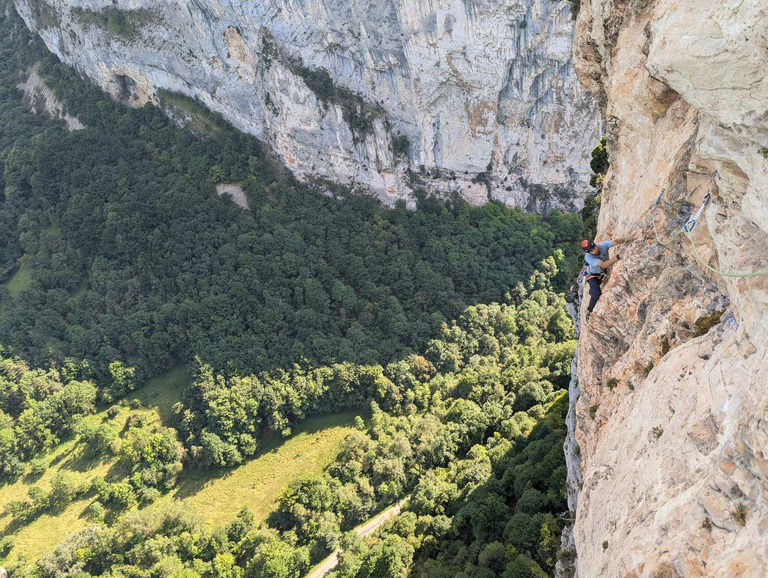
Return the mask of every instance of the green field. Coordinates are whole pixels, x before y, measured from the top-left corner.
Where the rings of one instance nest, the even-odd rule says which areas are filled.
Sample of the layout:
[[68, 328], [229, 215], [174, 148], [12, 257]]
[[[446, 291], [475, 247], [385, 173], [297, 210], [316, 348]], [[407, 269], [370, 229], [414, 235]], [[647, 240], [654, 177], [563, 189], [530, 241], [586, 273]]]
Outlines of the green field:
[[21, 260], [21, 266], [7, 282], [5, 285], [12, 298], [17, 298], [20, 293], [27, 288], [28, 288], [32, 280], [32, 270], [25, 255]]
[[57, 221], [53, 221], [43, 230], [55, 236], [59, 236], [61, 235], [61, 231], [59, 223]]
[[[156, 508], [174, 499], [181, 500], [199, 513], [209, 526], [225, 524], [244, 506], [250, 507], [259, 521], [265, 519], [282, 489], [291, 481], [303, 475], [320, 471], [332, 461], [339, 443], [353, 428], [355, 413], [341, 413], [310, 417], [294, 428], [295, 434], [286, 440], [271, 437], [261, 441], [261, 449], [256, 456], [238, 468], [230, 469], [184, 470], [176, 487], [147, 507]], [[4, 508], [11, 500], [26, 500], [28, 488], [34, 484], [47, 490], [56, 471], [67, 470], [83, 483], [98, 476], [114, 479], [123, 475], [116, 458], [87, 460], [83, 458], [76, 440], [66, 440], [46, 457], [51, 466], [39, 479], [23, 478], [12, 484], [0, 487], [0, 535], [13, 534], [16, 543], [5, 562], [16, 561], [21, 555], [32, 561], [49, 551], [63, 539], [92, 523], [83, 512], [94, 499], [92, 494], [73, 502], [62, 511], [53, 515], [46, 513], [23, 527], [15, 527]], [[143, 407], [139, 409], [122, 408], [113, 423], [122, 430], [130, 414], [145, 413], [157, 424], [170, 425], [172, 406], [181, 399], [181, 394], [188, 380], [186, 367], [178, 366], [164, 375], [150, 381], [146, 386], [129, 397], [141, 400]], [[97, 424], [108, 419], [103, 407], [100, 412], [86, 418], [87, 423]]]
[[238, 468], [221, 471], [219, 475], [211, 475], [209, 471], [193, 470], [186, 472], [177, 487], [158, 503], [175, 498], [185, 500], [193, 509], [197, 510], [210, 525], [221, 525], [231, 520], [243, 506], [248, 506], [254, 513], [257, 520], [265, 519], [282, 489], [291, 481], [301, 476], [321, 471], [333, 460], [339, 443], [353, 430], [354, 412], [309, 417], [295, 429], [296, 433], [288, 439], [270, 438], [263, 441], [261, 450], [256, 457]]
[[[20, 258], [20, 267], [4, 285], [12, 298], [17, 298], [22, 291], [29, 287], [32, 280], [32, 268], [29, 262], [29, 257], [25, 255]], [[43, 230], [58, 237], [61, 233], [60, 227], [57, 222], [53, 222]]]
[[152, 379], [144, 387], [130, 395], [128, 399], [139, 399], [144, 407], [155, 410], [163, 425], [171, 428], [172, 409], [173, 405], [180, 401], [184, 389], [189, 382], [185, 365], [178, 365], [163, 375]]

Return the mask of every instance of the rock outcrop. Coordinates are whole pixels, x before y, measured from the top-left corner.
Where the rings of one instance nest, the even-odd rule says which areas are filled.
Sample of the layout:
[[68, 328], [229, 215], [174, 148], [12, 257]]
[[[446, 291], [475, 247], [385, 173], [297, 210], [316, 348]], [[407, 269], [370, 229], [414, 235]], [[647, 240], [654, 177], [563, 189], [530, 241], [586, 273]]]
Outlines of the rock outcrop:
[[17, 10], [54, 53], [89, 76], [116, 97], [134, 105], [162, 101], [162, 90], [195, 98], [239, 128], [267, 142], [300, 178], [324, 179], [369, 190], [390, 204], [401, 198], [411, 199], [417, 187], [443, 194], [457, 192], [475, 204], [494, 199], [532, 211], [580, 207], [589, 176], [587, 158], [599, 135], [597, 106], [577, 81], [571, 61], [573, 19], [569, 0], [441, 1], [408, 0], [356, 3], [345, 0], [302, 1], [297, 3], [135, 0], [16, 0]]
[[40, 114], [45, 113], [52, 117], [61, 119], [65, 121], [66, 126], [69, 131], [80, 130], [86, 128], [78, 118], [65, 112], [65, 108], [39, 74], [37, 69], [33, 68], [28, 73], [27, 80], [16, 87], [24, 92], [24, 97], [30, 108], [33, 113]]
[[[594, 93], [603, 108], [611, 168], [606, 175], [597, 238], [635, 236], [637, 240], [617, 249], [622, 257], [603, 286], [603, 295], [588, 324], [582, 323], [577, 369], [582, 395], [576, 406], [583, 481], [576, 514], [575, 533], [579, 577], [605, 576], [765, 576], [768, 559], [768, 276], [727, 277], [706, 268], [701, 262], [721, 271], [743, 273], [768, 269], [768, 4], [763, 2], [640, 0], [582, 0], [576, 28], [574, 63], [581, 81]], [[711, 198], [692, 233], [700, 259], [681, 227], [710, 193]], [[654, 211], [654, 204], [663, 188], [665, 192]]]

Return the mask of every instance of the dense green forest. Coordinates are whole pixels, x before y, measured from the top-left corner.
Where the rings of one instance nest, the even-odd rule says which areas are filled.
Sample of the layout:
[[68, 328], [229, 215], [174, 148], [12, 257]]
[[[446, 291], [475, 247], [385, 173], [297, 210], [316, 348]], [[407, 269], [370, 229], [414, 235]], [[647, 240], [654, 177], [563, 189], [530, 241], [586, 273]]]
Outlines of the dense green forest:
[[[501, 301], [531, 275], [544, 256], [554, 255], [562, 272], [555, 285], [563, 291], [568, 277], [562, 259], [570, 256], [581, 225], [577, 215], [526, 216], [493, 203], [475, 209], [459, 199], [447, 203], [424, 197], [416, 211], [382, 209], [375, 200], [355, 194], [336, 201], [299, 183], [269, 159], [252, 137], [236, 132], [223, 123], [206, 139], [178, 129], [156, 108], [127, 109], [43, 53], [38, 42], [29, 43], [28, 33], [3, 23], [2, 183], [3, 190], [0, 277], [12, 275], [23, 255], [32, 281], [16, 298], [1, 293], [0, 342], [40, 367], [70, 357], [89, 360], [98, 380], [109, 380], [108, 365], [117, 359], [136, 370], [139, 381], [160, 372], [178, 360], [199, 359], [230, 375], [287, 366], [304, 359], [313, 364], [337, 361], [383, 364], [418, 350], [446, 320], [455, 319], [469, 304]], [[25, 111], [14, 86], [37, 59], [41, 73], [88, 129], [74, 132]], [[243, 182], [252, 210], [248, 213], [216, 197], [213, 186], [220, 181]]]
[[[3, 361], [5, 388], [17, 381], [16, 399], [41, 398], [41, 403], [30, 403], [35, 415], [18, 419], [15, 429], [21, 442], [28, 422], [49, 441], [73, 427], [87, 453], [117, 453], [130, 475], [123, 481], [95, 480], [79, 487], [59, 475], [49, 491], [32, 485], [28, 499], [9, 503], [8, 514], [22, 523], [84, 495], [93, 500], [86, 513], [96, 523], [71, 538], [33, 566], [15, 568], [14, 576], [209, 576], [300, 577], [340, 544], [344, 549], [336, 576], [404, 576], [410, 572], [432, 576], [544, 576], [554, 568], [563, 521], [557, 516], [566, 509], [564, 454], [562, 448], [567, 397], [565, 391], [575, 344], [563, 299], [552, 292], [547, 275], [536, 273], [515, 303], [471, 306], [426, 347], [424, 355], [412, 355], [386, 366], [342, 364], [290, 373], [268, 373], [228, 379], [213, 374], [209, 366], [200, 366], [175, 430], [152, 427], [132, 419], [120, 436], [109, 420], [96, 427], [78, 427], [77, 415], [93, 411], [94, 385], [75, 380], [62, 384], [57, 373], [29, 370], [22, 362]], [[192, 464], [234, 465], [253, 452], [262, 420], [293, 418], [298, 412], [369, 403], [372, 417], [342, 442], [338, 456], [324, 474], [300, 478], [287, 487], [266, 524], [257, 525], [247, 510], [225, 527], [209, 531], [180, 507], [131, 512], [174, 485], [186, 451]], [[375, 541], [364, 541], [349, 530], [404, 496], [411, 496], [406, 510]]]
[[[372, 198], [336, 187], [333, 196], [295, 180], [254, 138], [235, 131], [215, 115], [175, 94], [163, 98], [205, 117], [185, 131], [152, 104], [134, 110], [117, 103], [52, 57], [3, 0], [0, 9], [0, 282], [0, 484], [38, 475], [49, 465], [48, 453], [64, 440], [75, 439], [85, 456], [117, 456], [125, 477], [77, 485], [61, 474], [47, 487], [30, 486], [28, 498], [1, 505], [16, 529], [81, 497], [91, 500], [87, 515], [93, 524], [40, 560], [14, 563], [11, 576], [298, 577], [339, 545], [344, 549], [336, 576], [541, 576], [553, 570], [565, 506], [563, 439], [564, 394], [575, 344], [563, 296], [577, 258], [581, 219], [575, 214], [525, 215], [495, 203], [473, 208], [456, 195], [445, 201], [419, 193], [418, 209], [385, 208]], [[225, 528], [210, 529], [182, 507], [144, 508], [174, 486], [183, 468], [234, 468], [255, 454], [264, 435], [287, 435], [308, 415], [348, 409], [359, 411], [358, 432], [345, 439], [335, 461], [323, 475], [300, 479], [286, 488], [273, 514], [264, 523], [245, 510]], [[190, 366], [191, 384], [173, 410], [173, 427], [160, 427], [135, 415], [120, 431], [113, 419], [126, 395], [180, 362]], [[34, 66], [84, 129], [68, 133], [62, 121], [30, 113], [17, 87]], [[375, 538], [362, 540], [349, 530], [382, 509], [408, 496], [407, 510]], [[247, 195], [250, 212], [215, 194], [216, 183], [239, 182]], [[104, 423], [88, 426], [81, 417], [108, 407]], [[0, 539], [0, 560], [13, 549], [13, 535]]]

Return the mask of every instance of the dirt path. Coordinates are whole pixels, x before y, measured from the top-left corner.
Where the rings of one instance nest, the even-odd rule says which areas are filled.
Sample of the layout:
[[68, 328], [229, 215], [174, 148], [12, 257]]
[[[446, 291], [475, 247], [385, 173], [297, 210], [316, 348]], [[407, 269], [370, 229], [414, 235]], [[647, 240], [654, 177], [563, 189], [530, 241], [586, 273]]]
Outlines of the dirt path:
[[[400, 514], [402, 507], [408, 499], [407, 497], [396, 504], [388, 508], [358, 527], [353, 530], [361, 537], [368, 536], [385, 523]], [[310, 571], [306, 578], [321, 578], [334, 569], [338, 563], [339, 547], [322, 562]]]

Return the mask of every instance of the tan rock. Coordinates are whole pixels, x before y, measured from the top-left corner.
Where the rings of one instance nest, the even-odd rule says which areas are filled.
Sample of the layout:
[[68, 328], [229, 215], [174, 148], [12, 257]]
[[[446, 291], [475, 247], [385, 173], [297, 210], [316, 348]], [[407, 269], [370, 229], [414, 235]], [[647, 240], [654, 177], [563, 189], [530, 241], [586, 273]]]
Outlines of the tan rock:
[[64, 112], [65, 108], [39, 74], [37, 66], [29, 71], [26, 81], [16, 86], [23, 91], [25, 100], [29, 105], [33, 113], [45, 113], [53, 117], [59, 118], [64, 120], [68, 131], [81, 130], [85, 128], [81, 121], [76, 117]]
[[[611, 167], [604, 186], [598, 238], [635, 234], [637, 240], [621, 250], [622, 260], [613, 270], [589, 325], [582, 325], [578, 371], [583, 394], [576, 407], [583, 480], [576, 516], [575, 535], [579, 576], [763, 576], [768, 565], [768, 479], [766, 411], [768, 400], [768, 277], [734, 278], [716, 274], [702, 264], [727, 272], [768, 271], [768, 161], [760, 151], [768, 145], [768, 50], [768, 6], [765, 2], [733, 3], [722, 0], [707, 2], [583, 0], [576, 26], [574, 61], [579, 79], [600, 99], [605, 114]], [[693, 229], [698, 258], [687, 236], [676, 234], [709, 192], [712, 200]], [[698, 337], [696, 321], [724, 310], [719, 323]], [[599, 403], [598, 421], [588, 418], [588, 408]], [[620, 383], [612, 391], [602, 385], [610, 376]], [[667, 189], [655, 213], [651, 209], [662, 188]], [[611, 543], [609, 556], [601, 548], [604, 541]]]
[[229, 196], [235, 204], [246, 210], [250, 210], [247, 198], [241, 186], [235, 183], [218, 183], [216, 186], [216, 191], [219, 196]]

